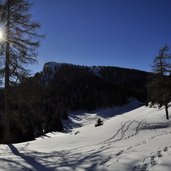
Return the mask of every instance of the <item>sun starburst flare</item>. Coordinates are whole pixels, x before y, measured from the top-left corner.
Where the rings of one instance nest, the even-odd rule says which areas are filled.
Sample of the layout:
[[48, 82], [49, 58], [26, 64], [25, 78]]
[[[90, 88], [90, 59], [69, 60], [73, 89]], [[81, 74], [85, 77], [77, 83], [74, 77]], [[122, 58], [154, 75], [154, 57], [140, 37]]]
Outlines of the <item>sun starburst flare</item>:
[[6, 31], [4, 30], [6, 30], [3, 24], [0, 24], [0, 42], [2, 42], [6, 41]]

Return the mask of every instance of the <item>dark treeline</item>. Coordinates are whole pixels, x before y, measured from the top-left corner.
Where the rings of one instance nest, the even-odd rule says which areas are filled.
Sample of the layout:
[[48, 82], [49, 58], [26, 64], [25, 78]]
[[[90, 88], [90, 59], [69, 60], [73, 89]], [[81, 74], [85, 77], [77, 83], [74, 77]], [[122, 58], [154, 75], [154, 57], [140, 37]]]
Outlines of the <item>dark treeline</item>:
[[[62, 119], [68, 119], [68, 112], [72, 110], [92, 110], [98, 108], [120, 106], [126, 104], [130, 98], [135, 98], [143, 102], [146, 102], [147, 98], [146, 88], [145, 87], [149, 73], [131, 69], [126, 69], [114, 67], [88, 67], [65, 64], [61, 64], [55, 70], [47, 69], [40, 73], [38, 73], [33, 77], [27, 79], [18, 85], [10, 89], [10, 110], [11, 114], [10, 121], [10, 127], [11, 137], [13, 142], [18, 142], [30, 140], [45, 133], [53, 131], [63, 131]], [[2, 137], [3, 127], [3, 98], [3, 89], [0, 89], [0, 118], [1, 116], [0, 126], [1, 130], [0, 137]]]

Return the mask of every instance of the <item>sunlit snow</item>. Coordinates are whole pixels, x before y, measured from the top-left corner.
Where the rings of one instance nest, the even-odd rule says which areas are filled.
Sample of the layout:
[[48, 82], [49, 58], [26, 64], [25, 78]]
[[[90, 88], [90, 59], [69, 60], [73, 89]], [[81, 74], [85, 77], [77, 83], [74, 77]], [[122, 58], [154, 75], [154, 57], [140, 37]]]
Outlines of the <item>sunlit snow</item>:
[[[49, 133], [44, 136], [40, 137], [33, 141], [18, 144], [0, 145], [0, 170], [38, 170], [43, 171], [50, 170], [73, 171], [96, 171], [94, 170], [103, 171], [147, 171], [145, 170], [154, 171], [170, 171], [171, 165], [171, 121], [167, 121], [165, 118], [165, 113], [164, 108], [160, 109], [154, 108], [149, 108], [145, 106], [138, 107], [138, 105], [131, 105], [124, 107], [102, 110], [94, 111], [83, 115], [83, 111], [76, 114], [73, 112], [70, 117], [70, 122], [72, 129], [68, 129], [67, 133], [59, 133], [55, 132]], [[97, 127], [94, 126], [96, 119], [100, 117], [104, 121], [104, 125]], [[121, 114], [115, 116], [116, 113]]]

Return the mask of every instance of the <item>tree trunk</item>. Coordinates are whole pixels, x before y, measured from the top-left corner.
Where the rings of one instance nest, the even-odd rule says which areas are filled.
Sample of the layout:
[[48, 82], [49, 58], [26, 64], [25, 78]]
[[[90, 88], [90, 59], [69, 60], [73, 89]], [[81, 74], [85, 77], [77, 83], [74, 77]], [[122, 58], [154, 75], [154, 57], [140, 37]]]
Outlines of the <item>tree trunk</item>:
[[9, 119], [10, 112], [9, 105], [9, 46], [7, 42], [6, 49], [6, 56], [5, 71], [5, 138], [4, 136], [5, 140], [5, 143], [9, 143], [10, 141], [10, 130], [9, 126], [10, 128]]
[[169, 121], [169, 118], [168, 107], [168, 103], [165, 103], [165, 107], [166, 115], [166, 119], [168, 119]]
[[9, 84], [10, 70], [9, 66], [10, 60], [10, 45], [8, 39], [9, 32], [10, 20], [9, 22], [10, 16], [10, 7], [9, 0], [7, 2], [8, 7], [7, 22], [7, 30], [6, 34], [7, 38], [6, 43], [6, 52], [5, 57], [6, 55], [5, 64], [5, 126], [4, 139], [5, 143], [10, 143], [10, 117], [9, 96], [10, 92], [9, 94], [10, 82]]

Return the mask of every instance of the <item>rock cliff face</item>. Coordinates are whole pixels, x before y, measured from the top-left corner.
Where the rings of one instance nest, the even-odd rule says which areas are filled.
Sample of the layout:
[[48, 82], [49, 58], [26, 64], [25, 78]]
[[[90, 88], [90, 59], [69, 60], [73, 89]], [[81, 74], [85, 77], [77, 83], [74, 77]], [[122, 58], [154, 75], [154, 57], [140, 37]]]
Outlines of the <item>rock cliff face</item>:
[[66, 65], [71, 65], [69, 64], [64, 63], [52, 62], [49, 62], [45, 63], [45, 64], [43, 68], [42, 77], [42, 81], [46, 84], [47, 84], [49, 80], [53, 80], [54, 78], [55, 73], [56, 73], [61, 66]]
[[101, 66], [96, 66], [90, 67], [80, 66], [72, 64], [64, 63], [52, 62], [49, 62], [45, 63], [45, 64], [43, 68], [43, 76], [42, 80], [45, 82], [48, 82], [49, 80], [53, 80], [54, 78], [55, 73], [62, 67], [64, 66], [68, 66], [68, 67], [70, 66], [74, 68], [74, 67], [87, 68], [88, 72], [89, 72], [95, 75], [100, 77], [100, 74]]

